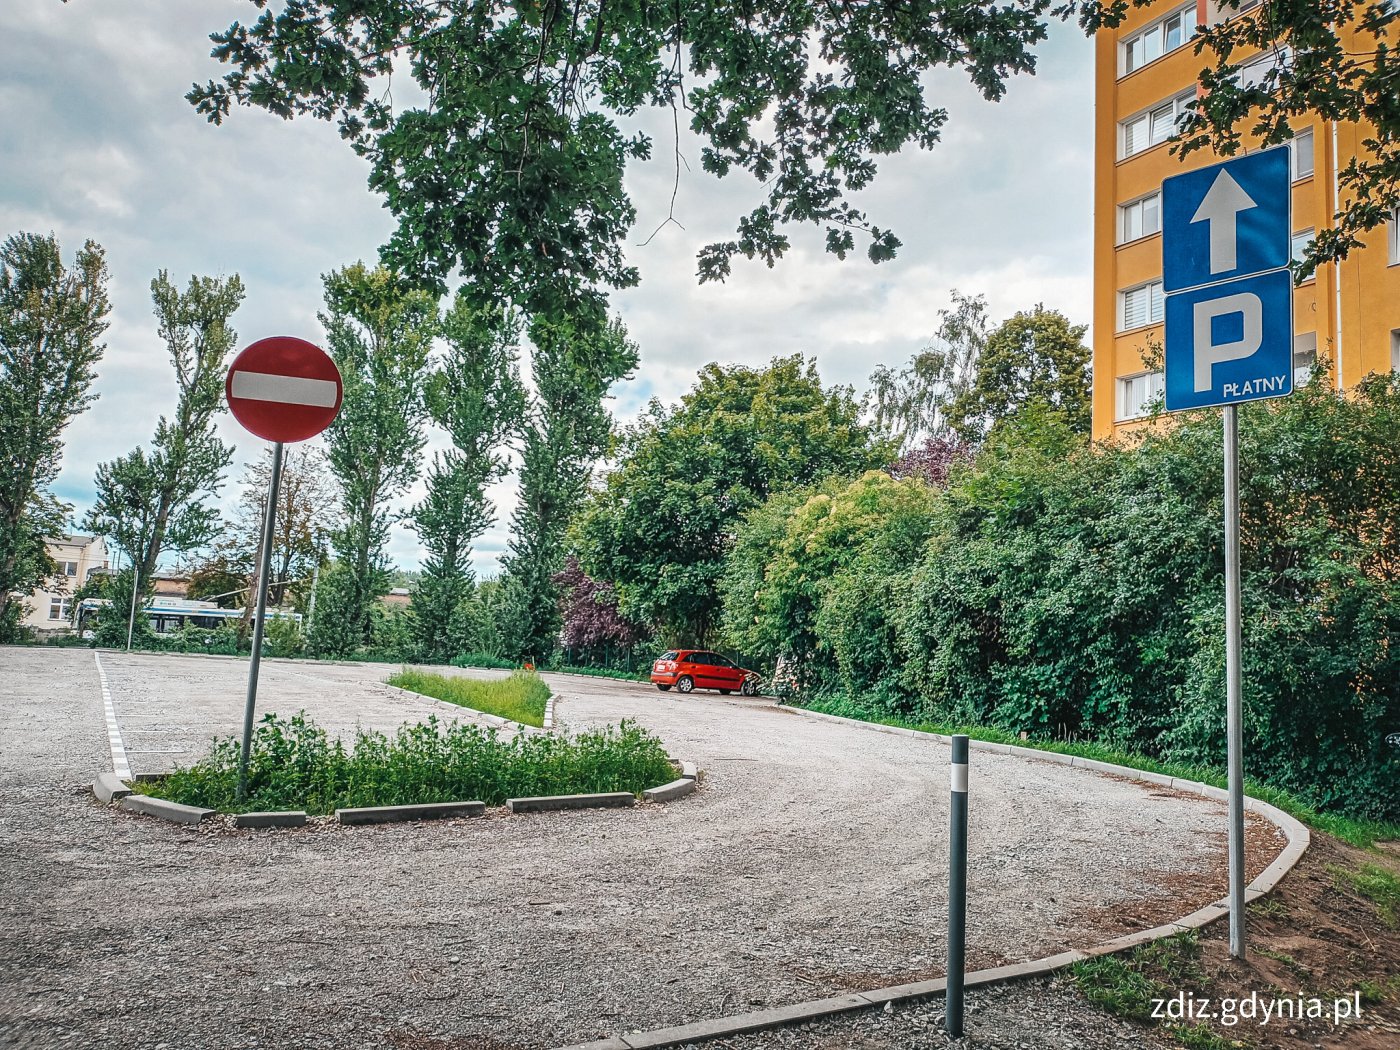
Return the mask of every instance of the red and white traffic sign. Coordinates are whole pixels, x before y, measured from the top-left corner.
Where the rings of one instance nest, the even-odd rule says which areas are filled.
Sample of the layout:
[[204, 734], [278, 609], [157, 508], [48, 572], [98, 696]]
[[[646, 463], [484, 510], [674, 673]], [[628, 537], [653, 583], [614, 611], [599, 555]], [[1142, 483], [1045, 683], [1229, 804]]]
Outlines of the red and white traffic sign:
[[269, 441], [286, 443], [306, 440], [320, 433], [334, 420], [340, 408], [343, 393], [340, 373], [334, 362], [323, 350], [311, 343], [294, 337], [279, 336], [261, 339], [242, 350], [232, 363], [226, 381], [226, 396], [232, 414], [250, 432]]

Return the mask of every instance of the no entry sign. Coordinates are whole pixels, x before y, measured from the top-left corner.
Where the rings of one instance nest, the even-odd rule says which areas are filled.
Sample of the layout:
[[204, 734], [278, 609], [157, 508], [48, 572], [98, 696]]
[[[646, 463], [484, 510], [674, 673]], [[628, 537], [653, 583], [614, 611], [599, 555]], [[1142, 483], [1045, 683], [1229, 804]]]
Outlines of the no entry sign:
[[234, 417], [251, 433], [266, 440], [283, 443], [302, 441], [319, 434], [333, 421], [340, 408], [342, 396], [341, 377], [335, 364], [325, 352], [313, 344], [294, 337], [279, 336], [262, 339], [245, 348], [233, 361], [226, 380], [227, 401]]

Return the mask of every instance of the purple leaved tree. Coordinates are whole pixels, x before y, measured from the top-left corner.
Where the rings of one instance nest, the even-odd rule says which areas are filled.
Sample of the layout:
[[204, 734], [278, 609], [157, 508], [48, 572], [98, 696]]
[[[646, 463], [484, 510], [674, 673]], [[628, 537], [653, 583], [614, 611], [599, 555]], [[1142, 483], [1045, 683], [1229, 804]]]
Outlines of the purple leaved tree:
[[931, 437], [911, 449], [896, 460], [888, 467], [889, 472], [895, 479], [918, 478], [935, 487], [941, 488], [946, 486], [953, 466], [970, 462], [973, 454], [971, 447], [956, 437], [939, 435]]
[[611, 584], [593, 579], [583, 571], [576, 557], [570, 555], [567, 560], [565, 568], [552, 579], [560, 591], [560, 612], [563, 619], [559, 642], [567, 649], [596, 649], [606, 647], [628, 648], [646, 637], [648, 633], [644, 627], [627, 619], [620, 614], [615, 590]]

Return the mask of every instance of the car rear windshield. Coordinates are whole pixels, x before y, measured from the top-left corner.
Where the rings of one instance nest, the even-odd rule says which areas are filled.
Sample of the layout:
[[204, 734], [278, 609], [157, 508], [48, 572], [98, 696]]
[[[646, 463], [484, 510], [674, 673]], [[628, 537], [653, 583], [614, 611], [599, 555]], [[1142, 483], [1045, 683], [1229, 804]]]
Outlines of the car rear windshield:
[[678, 655], [678, 651], [669, 651], [662, 654], [658, 659], [668, 661], [675, 660]]

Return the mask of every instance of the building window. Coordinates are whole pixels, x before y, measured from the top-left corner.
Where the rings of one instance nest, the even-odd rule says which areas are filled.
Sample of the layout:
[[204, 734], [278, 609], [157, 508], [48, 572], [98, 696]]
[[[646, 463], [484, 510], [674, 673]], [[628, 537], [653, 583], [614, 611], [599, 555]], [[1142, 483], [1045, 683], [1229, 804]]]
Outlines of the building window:
[[56, 563], [60, 575], [68, 577], [78, 577], [78, 561], [60, 561]]
[[1314, 134], [1312, 129], [1308, 128], [1296, 133], [1290, 144], [1291, 149], [1292, 177], [1295, 182], [1310, 177], [1314, 174]]
[[1146, 416], [1151, 405], [1162, 397], [1164, 390], [1164, 377], [1162, 372], [1150, 372], [1118, 379], [1118, 420], [1127, 420], [1139, 418]]
[[1389, 265], [1395, 265], [1400, 264], [1400, 208], [1393, 210], [1388, 220], [1389, 240]]
[[1314, 238], [1314, 231], [1311, 227], [1304, 230], [1294, 232], [1291, 241], [1291, 261], [1296, 266], [1302, 263], [1306, 252]]
[[50, 620], [68, 620], [70, 616], [70, 603], [71, 599], [68, 597], [53, 597], [50, 604], [49, 617]]
[[1195, 9], [1192, 5], [1175, 12], [1131, 37], [1125, 39], [1122, 44], [1122, 67], [1124, 76], [1183, 45], [1193, 33]]
[[1238, 70], [1238, 87], [1243, 90], [1262, 87], [1273, 88], [1278, 86], [1278, 76], [1291, 68], [1292, 53], [1288, 47], [1265, 52], [1241, 64]]
[[1400, 329], [1391, 331], [1391, 365], [1392, 371], [1400, 373]]
[[1293, 354], [1293, 371], [1295, 388], [1305, 385], [1310, 381], [1316, 362], [1317, 337], [1315, 332], [1295, 334]]
[[1121, 123], [1121, 154], [1126, 158], [1168, 140], [1175, 133], [1189, 106], [1194, 103], [1196, 95], [1193, 89], [1147, 112], [1140, 114]]
[[1123, 291], [1120, 296], [1121, 301], [1120, 330], [1124, 331], [1163, 321], [1164, 302], [1162, 282], [1158, 280], [1141, 286]]
[[1152, 194], [1120, 207], [1120, 243], [1126, 243], [1161, 231], [1160, 192]]

